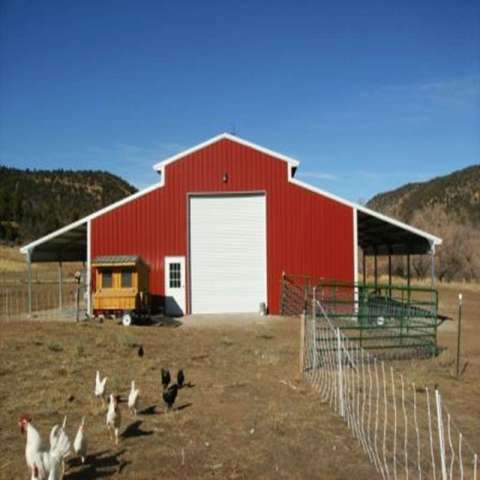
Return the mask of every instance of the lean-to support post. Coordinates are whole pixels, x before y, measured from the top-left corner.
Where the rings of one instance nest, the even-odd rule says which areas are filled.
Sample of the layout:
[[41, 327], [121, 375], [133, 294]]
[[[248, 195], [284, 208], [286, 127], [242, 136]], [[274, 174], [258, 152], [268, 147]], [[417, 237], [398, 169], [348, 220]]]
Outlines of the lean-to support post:
[[81, 274], [80, 272], [76, 272], [75, 276], [76, 284], [76, 321], [78, 324], [80, 317], [80, 290], [81, 278]]
[[388, 259], [388, 276], [389, 292], [389, 296], [391, 299], [392, 295], [392, 263], [391, 252], [389, 252]]
[[32, 314], [32, 278], [31, 261], [31, 257], [32, 251], [28, 249], [27, 253], [27, 257], [28, 279], [28, 314], [30, 318]]
[[411, 271], [410, 267], [411, 265], [410, 258], [410, 254], [407, 254], [407, 285], [410, 289], [411, 279]]
[[407, 257], [407, 282], [408, 292], [407, 296], [408, 300], [408, 305], [410, 305], [411, 297], [411, 292], [410, 288], [411, 284], [411, 268], [410, 255], [408, 252]]
[[62, 311], [63, 307], [63, 278], [62, 263], [60, 260], [58, 263], [58, 278], [59, 288], [58, 292], [59, 296], [59, 310]]
[[435, 244], [432, 243], [431, 246], [431, 287], [432, 289], [435, 288]]
[[374, 259], [374, 280], [375, 290], [377, 290], [378, 286], [378, 262], [377, 253], [375, 250]]
[[362, 264], [363, 272], [363, 283], [365, 286], [366, 282], [366, 277], [367, 273], [366, 269], [367, 267], [366, 259], [365, 250], [362, 250], [362, 258], [363, 266]]
[[358, 255], [359, 248], [358, 247], [358, 213], [356, 207], [353, 211], [353, 232], [354, 264], [353, 281], [354, 279], [354, 310], [356, 315], [358, 312], [359, 288], [358, 290], [358, 273], [359, 268]]
[[86, 312], [88, 317], [91, 317], [92, 313], [91, 290], [91, 268], [92, 270], [91, 263], [91, 220], [88, 220], [87, 225], [87, 246], [86, 277], [85, 283], [86, 293]]

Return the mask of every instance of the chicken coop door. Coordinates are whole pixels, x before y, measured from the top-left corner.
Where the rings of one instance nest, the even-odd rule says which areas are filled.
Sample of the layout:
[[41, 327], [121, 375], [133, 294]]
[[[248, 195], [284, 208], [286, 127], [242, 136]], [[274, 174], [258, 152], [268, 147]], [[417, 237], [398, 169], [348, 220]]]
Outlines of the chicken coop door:
[[266, 260], [266, 204], [264, 195], [211, 195], [211, 196], [190, 196], [190, 267], [191, 289], [191, 313], [219, 313], [258, 312], [260, 303], [265, 302], [267, 297]]

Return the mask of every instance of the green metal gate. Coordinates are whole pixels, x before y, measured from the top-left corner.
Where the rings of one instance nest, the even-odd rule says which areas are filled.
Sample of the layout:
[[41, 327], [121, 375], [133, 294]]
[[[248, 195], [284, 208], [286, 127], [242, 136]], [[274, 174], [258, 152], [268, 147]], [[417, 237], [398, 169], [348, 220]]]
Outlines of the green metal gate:
[[[438, 292], [434, 289], [421, 287], [390, 285], [380, 285], [357, 283], [350, 283], [327, 280], [317, 280], [305, 277], [284, 276], [282, 283], [282, 310], [284, 314], [301, 313], [292, 311], [292, 304], [297, 310], [300, 303], [308, 315], [318, 315], [320, 304], [336, 327], [340, 328], [350, 339], [360, 343], [361, 347], [372, 351], [378, 356], [387, 356], [400, 358], [416, 356], [431, 356], [437, 354], [438, 302]], [[292, 303], [295, 297], [297, 303]]]

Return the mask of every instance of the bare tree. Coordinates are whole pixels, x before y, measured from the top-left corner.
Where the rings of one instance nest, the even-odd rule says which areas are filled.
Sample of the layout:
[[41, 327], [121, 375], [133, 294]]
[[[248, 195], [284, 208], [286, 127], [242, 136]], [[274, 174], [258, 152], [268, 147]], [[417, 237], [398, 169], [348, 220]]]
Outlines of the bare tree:
[[[480, 260], [478, 254], [480, 250], [480, 235], [476, 229], [471, 226], [452, 221], [445, 209], [437, 205], [428, 209], [424, 209], [414, 213], [412, 223], [419, 228], [430, 231], [443, 239], [443, 243], [436, 252], [436, 271], [439, 279], [449, 281], [456, 279], [469, 281], [480, 278]], [[413, 264], [417, 276], [425, 276], [428, 269], [428, 258], [415, 258]]]

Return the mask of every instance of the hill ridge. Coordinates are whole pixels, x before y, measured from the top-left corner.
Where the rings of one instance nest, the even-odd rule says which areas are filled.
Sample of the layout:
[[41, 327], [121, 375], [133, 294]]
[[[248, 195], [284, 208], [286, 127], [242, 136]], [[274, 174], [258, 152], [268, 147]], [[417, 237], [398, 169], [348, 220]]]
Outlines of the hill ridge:
[[105, 170], [25, 169], [26, 170], [0, 165], [0, 241], [19, 244], [24, 243], [49, 233], [63, 226], [71, 223], [95, 211], [136, 192], [137, 189], [121, 178]]
[[416, 211], [437, 206], [441, 206], [449, 212], [449, 217], [457, 223], [468, 224], [480, 227], [480, 164], [467, 167], [442, 176], [438, 176], [426, 181], [408, 183], [396, 189], [378, 194], [367, 202], [368, 207], [388, 214], [407, 222], [411, 222]]
[[[375, 195], [367, 204], [368, 207], [393, 217], [438, 236], [444, 240], [442, 244], [436, 251], [436, 273], [441, 280], [480, 280], [480, 216], [480, 165], [473, 165], [443, 176], [439, 176], [427, 181], [406, 184], [394, 190]], [[413, 260], [413, 267], [419, 277], [424, 277], [429, 271], [428, 259], [419, 257]], [[398, 266], [398, 273], [404, 274], [401, 260]]]

